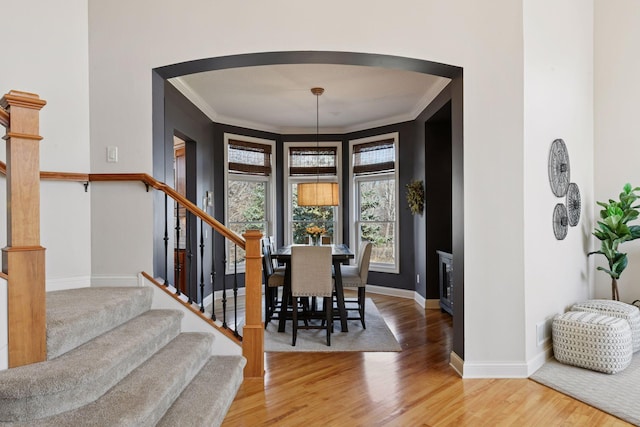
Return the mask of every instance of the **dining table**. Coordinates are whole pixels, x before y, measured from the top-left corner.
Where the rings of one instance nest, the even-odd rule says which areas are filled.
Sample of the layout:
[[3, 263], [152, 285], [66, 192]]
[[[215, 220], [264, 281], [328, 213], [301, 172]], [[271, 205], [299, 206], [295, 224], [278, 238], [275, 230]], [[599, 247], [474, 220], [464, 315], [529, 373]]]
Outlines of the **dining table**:
[[[341, 265], [356, 257], [346, 244], [332, 244], [325, 246], [330, 246], [332, 250], [332, 262], [334, 273], [334, 283], [336, 294], [336, 303], [340, 319], [341, 327], [341, 332], [348, 332], [347, 319], [347, 312], [344, 297], [344, 291], [342, 282]], [[292, 244], [278, 248], [272, 255], [272, 257], [285, 264], [284, 296], [282, 301], [286, 301], [286, 296], [290, 295], [291, 291], [291, 261], [291, 250]], [[285, 332], [286, 321], [288, 316], [280, 314], [279, 319], [278, 332]], [[288, 311], [287, 304], [282, 303], [283, 310]]]

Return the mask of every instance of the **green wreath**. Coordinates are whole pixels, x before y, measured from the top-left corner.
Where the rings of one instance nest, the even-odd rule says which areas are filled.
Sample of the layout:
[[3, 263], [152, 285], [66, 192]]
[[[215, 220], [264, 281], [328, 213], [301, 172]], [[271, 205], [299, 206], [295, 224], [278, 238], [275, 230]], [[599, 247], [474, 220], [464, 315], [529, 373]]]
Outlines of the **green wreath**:
[[421, 214], [423, 210], [424, 206], [424, 191], [423, 182], [420, 180], [415, 180], [406, 185], [407, 192], [406, 197], [412, 214]]

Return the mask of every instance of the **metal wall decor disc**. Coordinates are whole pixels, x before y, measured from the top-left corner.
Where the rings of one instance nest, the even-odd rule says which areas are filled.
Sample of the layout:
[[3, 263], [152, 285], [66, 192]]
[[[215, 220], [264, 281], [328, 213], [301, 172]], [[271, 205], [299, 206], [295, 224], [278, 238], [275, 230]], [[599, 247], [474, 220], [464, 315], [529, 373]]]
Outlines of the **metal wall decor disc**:
[[581, 198], [579, 189], [577, 184], [571, 182], [568, 187], [566, 198], [566, 203], [568, 215], [568, 221], [569, 225], [573, 227], [577, 225], [579, 221], [581, 213]]
[[568, 151], [564, 142], [562, 139], [557, 139], [553, 141], [550, 151], [548, 167], [549, 180], [553, 194], [559, 197], [564, 197], [566, 194], [570, 180], [570, 167]]
[[568, 216], [566, 207], [563, 203], [558, 203], [555, 207], [553, 213], [553, 228], [556, 239], [562, 240], [566, 237], [568, 228]]

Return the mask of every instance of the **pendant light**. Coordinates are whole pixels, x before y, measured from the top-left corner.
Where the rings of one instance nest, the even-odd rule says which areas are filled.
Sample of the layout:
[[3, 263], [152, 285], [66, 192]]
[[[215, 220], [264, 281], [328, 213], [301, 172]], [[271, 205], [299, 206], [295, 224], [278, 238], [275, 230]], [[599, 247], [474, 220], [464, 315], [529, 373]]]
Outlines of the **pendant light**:
[[338, 183], [334, 182], [319, 182], [319, 98], [324, 92], [323, 88], [316, 87], [311, 89], [312, 94], [316, 96], [316, 182], [302, 183], [297, 185], [298, 195], [298, 206], [339, 206], [339, 196]]

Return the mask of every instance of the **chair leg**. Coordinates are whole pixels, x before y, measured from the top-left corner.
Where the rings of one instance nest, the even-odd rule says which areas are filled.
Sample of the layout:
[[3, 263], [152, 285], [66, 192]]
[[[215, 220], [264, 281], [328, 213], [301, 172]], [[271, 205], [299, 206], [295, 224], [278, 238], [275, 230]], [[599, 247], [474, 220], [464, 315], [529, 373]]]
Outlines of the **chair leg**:
[[361, 322], [363, 329], [366, 329], [365, 320], [365, 287], [358, 287], [358, 301], [360, 316]]
[[270, 321], [271, 317], [270, 308], [270, 291], [269, 287], [265, 284], [264, 297], [264, 310], [265, 315], [264, 320], [264, 327], [266, 330], [267, 326], [267, 325]]
[[296, 345], [297, 334], [298, 318], [297, 320], [298, 308], [298, 297], [293, 297], [292, 323], [292, 346]]
[[332, 297], [325, 297], [323, 302], [325, 309], [325, 317], [327, 322], [326, 329], [327, 346], [331, 346], [331, 334], [333, 327], [333, 316]]

